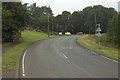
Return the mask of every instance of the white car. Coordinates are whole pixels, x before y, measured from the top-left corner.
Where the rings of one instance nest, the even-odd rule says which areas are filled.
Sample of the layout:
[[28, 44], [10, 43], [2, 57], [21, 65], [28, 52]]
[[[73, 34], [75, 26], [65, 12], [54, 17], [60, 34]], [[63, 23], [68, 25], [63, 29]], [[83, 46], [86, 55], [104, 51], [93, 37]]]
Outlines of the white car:
[[59, 35], [62, 35], [62, 32], [59, 32]]

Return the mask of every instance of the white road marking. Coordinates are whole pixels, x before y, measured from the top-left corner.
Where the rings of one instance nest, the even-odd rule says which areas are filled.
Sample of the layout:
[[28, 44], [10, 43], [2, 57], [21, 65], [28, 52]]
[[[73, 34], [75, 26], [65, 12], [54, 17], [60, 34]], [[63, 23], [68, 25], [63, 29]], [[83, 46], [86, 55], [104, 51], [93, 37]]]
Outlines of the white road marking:
[[68, 58], [64, 53], [63, 55], [64, 57], [68, 59]]
[[24, 64], [25, 60], [25, 56], [27, 52], [27, 49], [24, 53], [22, 61], [22, 68], [23, 74], [21, 75], [25, 76], [25, 75], [24, 66], [25, 68]]
[[112, 61], [119, 63], [118, 61], [114, 60]]
[[72, 49], [72, 47], [61, 47], [61, 49]]
[[109, 60], [113, 60], [109, 58], [102, 55], [100, 56]]
[[118, 61], [111, 59], [102, 55], [100, 56], [102, 57], [115, 62], [118, 63], [120, 63]]
[[24, 72], [23, 75], [24, 76], [25, 76]]
[[97, 54], [95, 52], [91, 51], [92, 53]]
[[[116, 61], [118, 60], [111, 59], [102, 55], [99, 55], [102, 57], [115, 62], [118, 63], [120, 63], [120, 62]], [[91, 51], [92, 53], [97, 54], [96, 52]]]

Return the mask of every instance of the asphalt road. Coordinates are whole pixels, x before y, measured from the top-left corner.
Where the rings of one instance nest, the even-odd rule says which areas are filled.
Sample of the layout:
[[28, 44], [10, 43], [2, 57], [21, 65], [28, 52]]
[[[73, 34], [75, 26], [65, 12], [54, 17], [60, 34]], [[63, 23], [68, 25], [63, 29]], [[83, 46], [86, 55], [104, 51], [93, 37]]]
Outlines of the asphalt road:
[[81, 36], [68, 36], [66, 37], [62, 37], [49, 39], [41, 41], [38, 42], [34, 44], [29, 48], [27, 50], [25, 57], [24, 68], [25, 78], [117, 78], [118, 76], [118, 63], [117, 63], [113, 61], [100, 56], [100, 55], [92, 53], [91, 51], [79, 46], [76, 41], [77, 38]]

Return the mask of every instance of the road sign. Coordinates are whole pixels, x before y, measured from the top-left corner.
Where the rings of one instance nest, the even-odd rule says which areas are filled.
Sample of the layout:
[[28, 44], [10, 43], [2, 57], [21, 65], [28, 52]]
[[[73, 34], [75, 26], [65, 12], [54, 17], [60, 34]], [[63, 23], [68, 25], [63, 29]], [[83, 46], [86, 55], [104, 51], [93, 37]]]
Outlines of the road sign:
[[98, 24], [98, 27], [96, 31], [98, 32], [97, 37], [98, 35], [98, 47], [100, 50], [100, 39], [101, 33], [100, 32], [102, 31], [100, 27], [100, 24]]
[[98, 32], [97, 36], [101, 36], [101, 34], [102, 33]]
[[99, 25], [96, 31], [99, 32], [101, 32], [102, 31]]

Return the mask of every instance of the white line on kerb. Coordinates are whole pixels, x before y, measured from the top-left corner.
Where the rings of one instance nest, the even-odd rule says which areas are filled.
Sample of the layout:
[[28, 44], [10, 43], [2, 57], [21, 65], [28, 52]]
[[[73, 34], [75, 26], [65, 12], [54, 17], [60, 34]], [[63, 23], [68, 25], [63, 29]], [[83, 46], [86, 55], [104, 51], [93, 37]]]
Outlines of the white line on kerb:
[[112, 61], [119, 63], [118, 61], [114, 60]]
[[25, 56], [27, 52], [27, 49], [24, 53], [22, 61], [22, 68], [23, 74], [21, 75], [25, 76], [24, 65], [25, 60]]
[[91, 51], [92, 53], [97, 54], [95, 52]]
[[63, 54], [65, 58], [69, 59], [68, 58], [65, 54]]
[[100, 56], [103, 57], [109, 60], [111, 60], [117, 63], [120, 63], [118, 61], [111, 59], [102, 55]]

